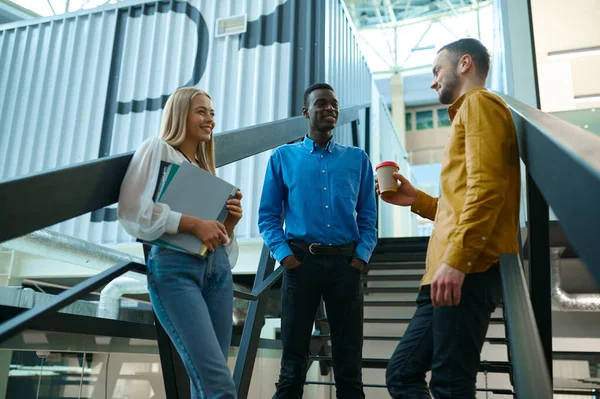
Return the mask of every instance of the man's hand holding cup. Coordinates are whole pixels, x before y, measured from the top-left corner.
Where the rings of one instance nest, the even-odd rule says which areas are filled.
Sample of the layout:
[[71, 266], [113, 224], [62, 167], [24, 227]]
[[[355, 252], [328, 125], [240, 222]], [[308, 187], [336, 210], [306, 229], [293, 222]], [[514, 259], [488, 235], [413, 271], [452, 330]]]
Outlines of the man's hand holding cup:
[[385, 202], [401, 206], [411, 206], [414, 202], [417, 196], [417, 191], [407, 179], [403, 175], [399, 173], [399, 167], [394, 161], [385, 161], [376, 166], [377, 177], [376, 178], [376, 192]]

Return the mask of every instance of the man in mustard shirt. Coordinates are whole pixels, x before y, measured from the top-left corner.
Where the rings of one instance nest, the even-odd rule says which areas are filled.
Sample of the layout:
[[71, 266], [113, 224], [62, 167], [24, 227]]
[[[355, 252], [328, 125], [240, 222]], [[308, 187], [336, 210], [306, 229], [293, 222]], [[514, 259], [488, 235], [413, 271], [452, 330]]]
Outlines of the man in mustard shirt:
[[[434, 231], [429, 240], [425, 273], [422, 280], [415, 314], [388, 365], [386, 379], [388, 390], [393, 398], [429, 398], [430, 392], [436, 398], [474, 398], [480, 355], [491, 316], [501, 300], [501, 281], [498, 262], [501, 253], [518, 253], [519, 202], [520, 194], [520, 166], [515, 128], [510, 110], [500, 97], [486, 90], [484, 86], [489, 72], [490, 58], [488, 51], [478, 40], [468, 38], [456, 41], [442, 48], [434, 60], [432, 89], [437, 90], [441, 104], [451, 104], [448, 110], [452, 125], [441, 166], [441, 195], [437, 199], [417, 190], [400, 174], [394, 175], [399, 181], [398, 191], [380, 194], [383, 200], [392, 204], [411, 207], [412, 212], [434, 221]], [[432, 370], [429, 388], [425, 380], [425, 373]]]

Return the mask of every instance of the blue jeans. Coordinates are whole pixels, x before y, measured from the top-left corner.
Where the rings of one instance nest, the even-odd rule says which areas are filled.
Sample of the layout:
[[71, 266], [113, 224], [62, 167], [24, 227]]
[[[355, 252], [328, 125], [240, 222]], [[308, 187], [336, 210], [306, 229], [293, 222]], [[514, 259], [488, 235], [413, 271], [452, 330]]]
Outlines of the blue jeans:
[[[432, 304], [429, 285], [422, 287], [417, 299], [417, 309], [405, 333], [388, 364], [386, 375], [386, 385], [391, 396], [395, 399], [431, 399], [430, 393], [436, 399], [458, 398], [463, 399], [475, 399], [476, 378], [480, 361], [480, 353], [486, 336], [491, 314], [495, 310], [501, 299], [501, 279], [498, 265], [484, 272], [469, 274], [465, 277], [461, 292], [461, 300], [459, 306], [434, 308]], [[431, 380], [428, 388], [425, 379], [426, 371], [432, 371]]]
[[192, 399], [228, 399], [237, 398], [236, 389], [227, 362], [232, 333], [233, 283], [229, 260], [223, 246], [219, 248], [205, 260], [183, 253], [153, 246], [148, 258], [148, 289], [152, 305], [157, 317], [179, 353], [190, 378], [191, 394]]

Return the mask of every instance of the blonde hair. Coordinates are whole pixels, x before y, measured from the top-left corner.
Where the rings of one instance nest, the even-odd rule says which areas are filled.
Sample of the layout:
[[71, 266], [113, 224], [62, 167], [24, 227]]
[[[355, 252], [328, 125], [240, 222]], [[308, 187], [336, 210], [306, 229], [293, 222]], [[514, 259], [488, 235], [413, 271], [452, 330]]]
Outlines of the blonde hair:
[[[199, 95], [204, 95], [211, 99], [209, 94], [201, 90], [194, 87], [183, 87], [178, 89], [168, 98], [163, 111], [160, 130], [160, 138], [170, 145], [175, 148], [179, 147], [185, 140], [187, 129], [187, 120], [191, 103], [194, 98]], [[201, 167], [215, 175], [214, 137], [212, 134], [210, 140], [199, 144], [196, 152], [196, 156]]]

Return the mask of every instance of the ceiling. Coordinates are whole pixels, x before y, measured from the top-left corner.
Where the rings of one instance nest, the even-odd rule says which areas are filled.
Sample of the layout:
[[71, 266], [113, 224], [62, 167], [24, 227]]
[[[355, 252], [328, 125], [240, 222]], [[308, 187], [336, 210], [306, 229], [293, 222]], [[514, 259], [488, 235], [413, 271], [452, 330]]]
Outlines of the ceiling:
[[477, 5], [478, 0], [345, 0], [345, 3], [357, 28], [361, 29], [370, 28], [379, 28], [383, 24], [392, 24], [412, 19], [416, 19], [426, 17], [433, 17], [448, 14], [456, 13], [458, 8]]

